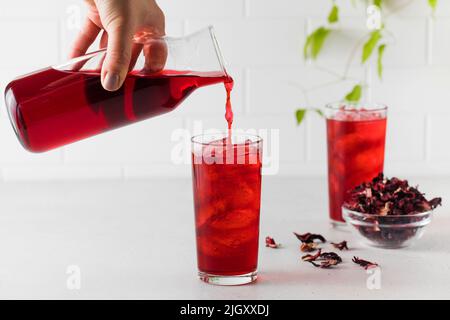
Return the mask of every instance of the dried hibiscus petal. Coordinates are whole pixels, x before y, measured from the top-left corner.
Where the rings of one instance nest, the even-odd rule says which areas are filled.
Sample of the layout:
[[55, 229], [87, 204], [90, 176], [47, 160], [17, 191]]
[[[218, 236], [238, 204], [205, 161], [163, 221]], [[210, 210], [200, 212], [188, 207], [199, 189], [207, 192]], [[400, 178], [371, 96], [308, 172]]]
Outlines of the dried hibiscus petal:
[[337, 254], [333, 252], [329, 252], [321, 253], [321, 252], [320, 248], [319, 250], [315, 255], [311, 255], [309, 254], [302, 257], [303, 262], [304, 261], [309, 262], [315, 266], [316, 267], [325, 268], [329, 268], [338, 264], [342, 262], [342, 261], [341, 257]]
[[324, 243], [326, 242], [326, 240], [322, 235], [318, 234], [307, 233], [303, 234], [299, 234], [295, 232], [294, 231], [294, 235], [303, 243], [310, 243], [315, 241], [313, 240], [318, 240]]
[[269, 236], [268, 235], [265, 239], [266, 245], [266, 247], [274, 248], [278, 248], [282, 245], [281, 244], [277, 244], [273, 238]]
[[361, 259], [355, 256], [354, 256], [352, 260], [355, 263], [361, 266], [365, 269], [367, 270], [367, 269], [378, 266], [378, 264], [376, 263]]
[[439, 197], [435, 198], [433, 198], [433, 199], [429, 201], [430, 206], [434, 209], [435, 208], [440, 205], [441, 205], [442, 201], [443, 200]]
[[309, 262], [316, 267], [323, 268], [329, 268], [340, 263], [340, 261], [331, 259], [329, 260], [321, 261], [320, 264], [313, 261]]
[[337, 243], [331, 242], [332, 245], [336, 248], [342, 251], [343, 250], [348, 250], [347, 241], [344, 240], [344, 241]]
[[340, 256], [337, 253], [333, 252], [324, 252], [326, 253], [322, 253], [319, 257], [318, 260], [334, 260], [338, 261], [338, 263], [342, 262], [342, 260]]
[[304, 261], [305, 261], [309, 262], [314, 261], [319, 258], [319, 257], [321, 254], [321, 249], [319, 249], [317, 253], [313, 255], [309, 254], [303, 256], [302, 259]]
[[300, 248], [301, 251], [304, 252], [311, 252], [317, 250], [318, 246], [318, 244], [314, 242], [308, 242], [304, 243], [301, 243]]

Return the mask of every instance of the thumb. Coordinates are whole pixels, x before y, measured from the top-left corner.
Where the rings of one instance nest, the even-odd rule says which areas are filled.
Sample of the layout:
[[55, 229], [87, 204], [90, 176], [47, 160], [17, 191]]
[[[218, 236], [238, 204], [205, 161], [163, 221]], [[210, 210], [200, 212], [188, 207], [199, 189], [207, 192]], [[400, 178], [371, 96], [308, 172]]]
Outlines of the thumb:
[[125, 23], [113, 23], [105, 29], [108, 34], [108, 40], [106, 56], [102, 66], [101, 76], [103, 88], [109, 91], [114, 91], [120, 88], [124, 81], [128, 71], [131, 58], [132, 42], [132, 37], [133, 35], [132, 28]]

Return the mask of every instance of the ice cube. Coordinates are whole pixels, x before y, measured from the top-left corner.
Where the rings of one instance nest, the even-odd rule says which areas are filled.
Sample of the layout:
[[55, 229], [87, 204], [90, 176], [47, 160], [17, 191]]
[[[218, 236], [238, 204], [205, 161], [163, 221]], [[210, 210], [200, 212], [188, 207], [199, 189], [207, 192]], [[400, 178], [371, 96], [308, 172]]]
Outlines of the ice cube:
[[259, 215], [259, 211], [252, 209], [235, 209], [224, 214], [216, 219], [211, 223], [211, 227], [223, 230], [241, 228], [245, 228], [257, 223]]

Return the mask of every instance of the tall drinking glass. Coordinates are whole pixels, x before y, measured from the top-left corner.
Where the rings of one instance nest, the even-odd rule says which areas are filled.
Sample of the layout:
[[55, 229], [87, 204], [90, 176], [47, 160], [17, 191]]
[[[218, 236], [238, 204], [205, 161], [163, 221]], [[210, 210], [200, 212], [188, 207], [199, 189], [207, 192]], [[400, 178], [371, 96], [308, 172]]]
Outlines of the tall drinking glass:
[[328, 168], [329, 206], [330, 219], [334, 225], [341, 225], [344, 221], [341, 208], [349, 190], [362, 183], [370, 180], [383, 170], [385, 145], [387, 109], [385, 105], [373, 104], [355, 105], [340, 103], [326, 105], [325, 111], [327, 126]]
[[207, 134], [192, 137], [193, 183], [198, 269], [200, 279], [208, 283], [222, 285], [237, 285], [249, 283], [255, 281], [257, 277], [257, 268], [260, 210], [262, 153], [262, 140], [259, 136], [248, 135]]

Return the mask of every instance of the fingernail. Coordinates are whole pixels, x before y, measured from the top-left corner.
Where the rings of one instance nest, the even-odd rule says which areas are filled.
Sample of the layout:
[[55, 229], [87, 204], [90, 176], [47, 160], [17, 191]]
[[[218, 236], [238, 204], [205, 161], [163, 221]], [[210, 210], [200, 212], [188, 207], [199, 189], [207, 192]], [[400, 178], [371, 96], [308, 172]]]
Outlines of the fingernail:
[[105, 89], [109, 91], [113, 91], [119, 89], [120, 78], [118, 74], [112, 73], [113, 74], [107, 73], [104, 79], [104, 83], [103, 84]]
[[163, 64], [158, 63], [154, 63], [150, 65], [148, 69], [150, 73], [151, 72], [159, 72], [163, 70], [165, 65]]
[[157, 70], [155, 71], [162, 71], [164, 68], [165, 64], [155, 64], [155, 67], [153, 67]]

